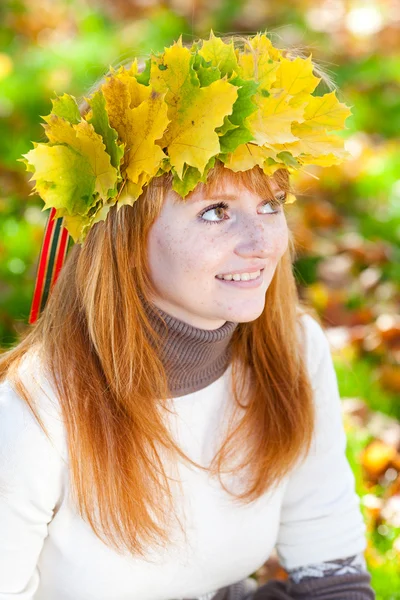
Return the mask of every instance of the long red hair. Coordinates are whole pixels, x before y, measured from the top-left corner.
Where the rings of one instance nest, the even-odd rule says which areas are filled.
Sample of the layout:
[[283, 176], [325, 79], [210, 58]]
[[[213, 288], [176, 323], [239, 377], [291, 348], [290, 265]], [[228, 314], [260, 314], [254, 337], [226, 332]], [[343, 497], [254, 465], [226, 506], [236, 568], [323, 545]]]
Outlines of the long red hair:
[[[139, 296], [150, 298], [153, 292], [146, 255], [147, 235], [162, 206], [164, 196], [171, 184], [168, 174], [150, 183], [134, 206], [112, 207], [106, 221], [94, 224], [83, 246], [73, 245], [40, 318], [25, 332], [17, 345], [0, 355], [0, 380], [8, 376], [21, 397], [26, 401], [46, 434], [47, 430], [38, 413], [34, 399], [17, 375], [20, 361], [31, 348], [40, 348], [40, 356], [48, 371], [57, 394], [68, 442], [70, 476], [78, 508], [98, 536], [118, 550], [125, 548], [144, 557], [146, 546], [168, 543], [168, 526], [174, 509], [168, 479], [159, 450], [163, 449], [171, 460], [182, 459], [201, 469], [207, 469], [186, 456], [172, 438], [159, 410], [163, 400], [170, 397], [166, 376], [156, 348], [148, 340], [157, 338]], [[239, 502], [252, 502], [283, 478], [294, 465], [301, 453], [308, 450], [312, 436], [314, 419], [312, 391], [304, 362], [304, 347], [301, 334], [301, 309], [292, 269], [294, 246], [291, 234], [288, 249], [280, 261], [266, 294], [265, 309], [255, 321], [238, 324], [232, 339], [232, 378], [235, 404], [242, 417], [232, 419], [226, 438], [208, 468], [210, 476], [219, 477], [221, 472], [238, 473], [238, 466], [229, 462], [243, 449], [241, 468], [245, 470], [248, 489], [236, 496]], [[274, 197], [267, 177], [258, 166], [247, 172], [232, 173], [217, 162], [206, 185], [217, 186], [228, 176], [265, 198]], [[273, 175], [280, 187], [290, 191], [287, 171], [279, 170]], [[99, 521], [94, 517], [97, 506]]]

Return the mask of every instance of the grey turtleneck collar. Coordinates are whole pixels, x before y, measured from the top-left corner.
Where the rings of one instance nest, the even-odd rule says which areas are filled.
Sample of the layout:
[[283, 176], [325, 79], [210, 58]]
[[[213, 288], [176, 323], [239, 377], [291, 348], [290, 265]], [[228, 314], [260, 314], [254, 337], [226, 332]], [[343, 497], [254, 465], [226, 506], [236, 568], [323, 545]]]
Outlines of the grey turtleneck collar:
[[[171, 397], [179, 397], [200, 390], [209, 385], [222, 376], [230, 364], [231, 356], [230, 342], [238, 323], [227, 321], [220, 327], [214, 330], [208, 330], [195, 327], [165, 312], [153, 304], [149, 304], [142, 296], [142, 301], [150, 321], [157, 333], [162, 335], [163, 342], [160, 357], [166, 370], [171, 393]], [[164, 319], [167, 326], [167, 333], [160, 316]]]

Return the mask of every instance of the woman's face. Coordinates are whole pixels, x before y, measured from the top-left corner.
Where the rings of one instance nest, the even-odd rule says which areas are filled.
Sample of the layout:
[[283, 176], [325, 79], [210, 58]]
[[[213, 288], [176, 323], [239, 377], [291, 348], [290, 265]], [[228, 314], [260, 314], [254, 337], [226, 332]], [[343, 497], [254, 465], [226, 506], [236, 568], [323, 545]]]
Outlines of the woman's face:
[[[155, 305], [167, 313], [195, 327], [212, 330], [221, 327], [227, 320], [239, 323], [252, 321], [259, 317], [265, 306], [265, 295], [279, 261], [288, 247], [288, 227], [282, 206], [262, 205], [271, 198], [262, 198], [254, 193], [227, 180], [218, 195], [208, 196], [200, 191], [193, 191], [184, 201], [172, 190], [166, 195], [161, 212], [149, 231], [148, 246], [150, 274], [157, 293], [152, 299]], [[262, 267], [261, 282], [255, 287], [218, 280], [217, 275], [250, 271]], [[277, 198], [285, 194], [271, 178], [271, 186]], [[220, 202], [225, 202], [228, 208], [214, 208]]]

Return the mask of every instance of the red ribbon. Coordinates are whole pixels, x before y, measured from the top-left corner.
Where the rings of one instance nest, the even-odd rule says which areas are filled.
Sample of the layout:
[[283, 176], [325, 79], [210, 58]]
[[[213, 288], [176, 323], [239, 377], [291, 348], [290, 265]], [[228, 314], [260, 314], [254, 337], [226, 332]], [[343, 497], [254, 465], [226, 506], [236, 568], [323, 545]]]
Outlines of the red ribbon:
[[45, 306], [52, 289], [56, 282], [66, 257], [68, 248], [69, 233], [63, 226], [64, 217], [55, 218], [56, 209], [51, 207], [46, 226], [37, 270], [35, 286], [29, 319], [29, 323], [32, 324], [38, 319]]

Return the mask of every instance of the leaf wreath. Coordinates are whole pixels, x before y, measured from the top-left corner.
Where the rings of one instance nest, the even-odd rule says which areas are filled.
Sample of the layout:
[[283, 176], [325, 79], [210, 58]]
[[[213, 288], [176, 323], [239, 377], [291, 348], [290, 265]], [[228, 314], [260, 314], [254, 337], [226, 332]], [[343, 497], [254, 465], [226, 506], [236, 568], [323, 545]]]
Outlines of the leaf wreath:
[[284, 56], [284, 52], [274, 47], [265, 33], [252, 36], [242, 50], [214, 36], [212, 30], [208, 39], [195, 42], [190, 49], [182, 46], [182, 38], [159, 53], [152, 53], [140, 73], [136, 58], [128, 68], [110, 69], [110, 74], [87, 101], [90, 110], [82, 116], [74, 96], [66, 94], [52, 99], [53, 106], [43, 125], [49, 142], [37, 143], [21, 160], [36, 182], [32, 193], [38, 193], [44, 201], [43, 210], [53, 207], [76, 243], [83, 243], [90, 228], [97, 222], [105, 219], [112, 206], [133, 205], [151, 180], [168, 172], [172, 173], [174, 190], [184, 198], [201, 182], [205, 182], [209, 171], [218, 159], [235, 172], [251, 169], [257, 165], [269, 176], [282, 167], [291, 172], [310, 164], [325, 166], [338, 164], [349, 157], [342, 139], [334, 133], [345, 128], [345, 119], [352, 114], [350, 108], [339, 102], [334, 92], [319, 96], [312, 95], [320, 80], [313, 73], [312, 57], [291, 59]]

